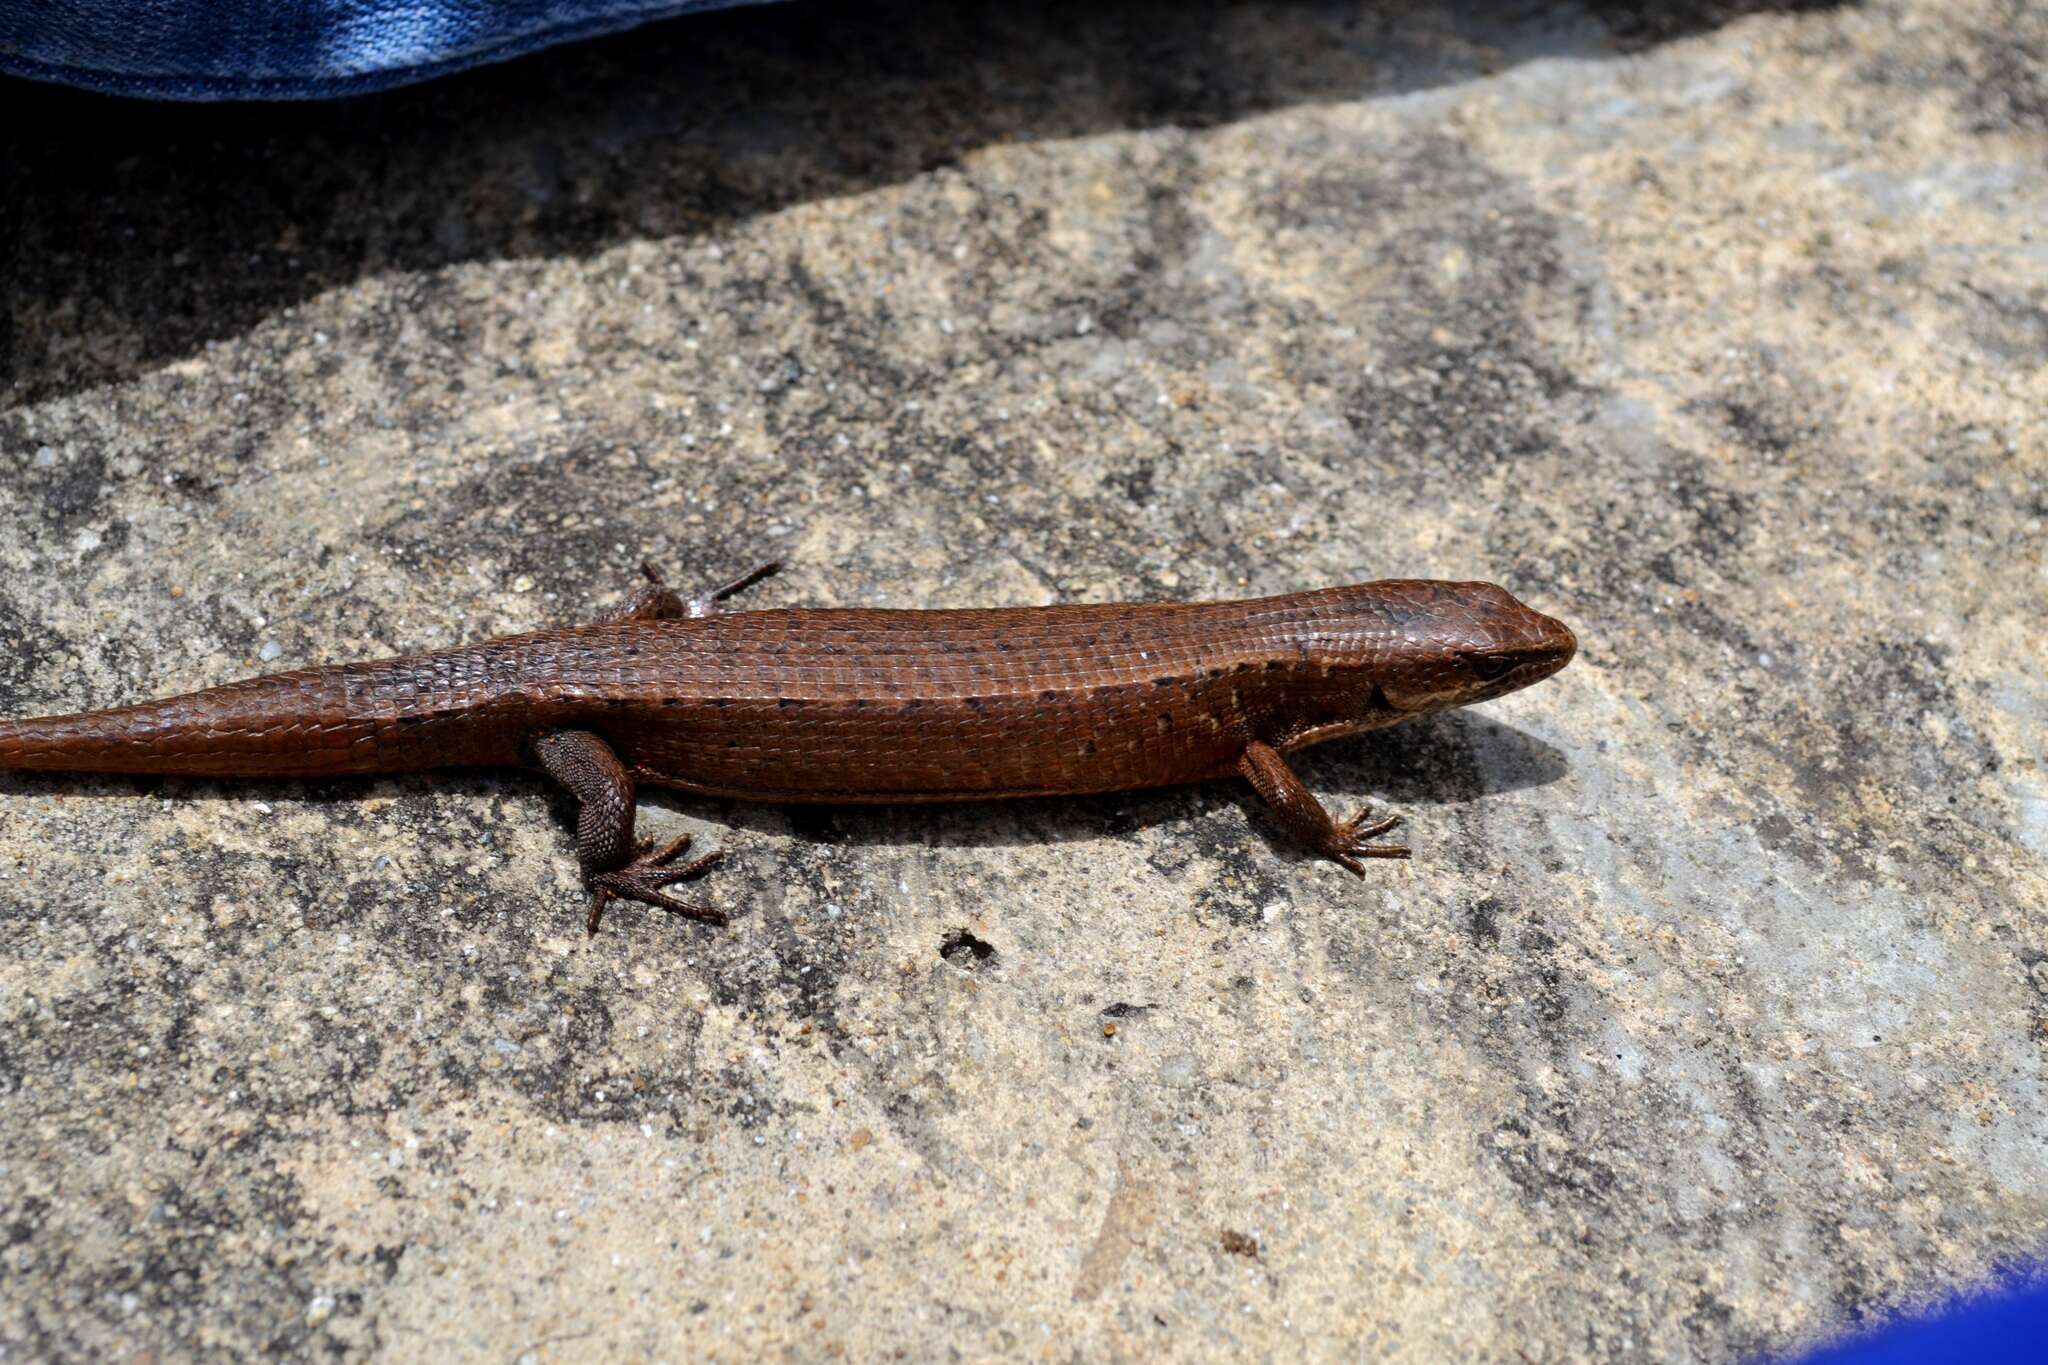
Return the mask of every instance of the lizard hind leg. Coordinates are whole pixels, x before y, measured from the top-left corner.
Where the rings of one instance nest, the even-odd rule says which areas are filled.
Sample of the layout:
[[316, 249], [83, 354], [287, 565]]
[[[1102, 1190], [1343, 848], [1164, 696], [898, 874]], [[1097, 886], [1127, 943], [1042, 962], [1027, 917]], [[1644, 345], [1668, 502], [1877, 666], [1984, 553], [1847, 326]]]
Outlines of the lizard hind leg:
[[689, 847], [687, 835], [661, 849], [637, 856], [634, 838], [634, 788], [629, 774], [601, 737], [586, 731], [564, 730], [544, 735], [533, 741], [533, 752], [543, 770], [578, 801], [577, 854], [585, 885], [592, 895], [585, 927], [594, 936], [612, 898], [631, 900], [707, 924], [724, 925], [728, 918], [722, 911], [685, 902], [666, 893], [663, 887], [701, 874], [720, 860], [722, 852], [709, 853], [678, 866], [673, 861]]
[[[706, 590], [689, 599], [685, 605], [686, 616], [700, 618], [718, 614], [722, 602], [758, 582], [778, 572], [781, 567], [780, 561], [765, 561], [729, 582]], [[650, 566], [642, 566], [650, 571]]]
[[642, 562], [641, 571], [647, 581], [646, 585], [638, 589], [625, 606], [603, 618], [601, 623], [608, 624], [623, 622], [682, 619], [692, 614], [689, 603], [667, 585], [659, 570], [650, 562]]
[[780, 570], [780, 561], [767, 561], [726, 583], [686, 598], [669, 586], [660, 570], [651, 562], [642, 562], [641, 573], [648, 580], [623, 607], [603, 618], [603, 624], [637, 621], [695, 619], [718, 615], [722, 601]]

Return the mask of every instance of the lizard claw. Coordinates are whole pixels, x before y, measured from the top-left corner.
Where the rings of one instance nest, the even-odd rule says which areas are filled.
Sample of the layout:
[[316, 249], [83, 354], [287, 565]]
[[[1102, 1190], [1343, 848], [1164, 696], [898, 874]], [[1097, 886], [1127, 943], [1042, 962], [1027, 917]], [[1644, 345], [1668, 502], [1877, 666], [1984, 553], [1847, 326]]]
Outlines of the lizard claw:
[[659, 888], [700, 875], [722, 859], [723, 850], [715, 850], [677, 867], [669, 864], [689, 846], [692, 836], [685, 834], [656, 852], [647, 854], [614, 871], [592, 874], [585, 881], [593, 894], [586, 922], [587, 932], [594, 937], [607, 904], [613, 897], [635, 901], [707, 924], [723, 927], [729, 918], [721, 911], [688, 903], [668, 895]]
[[1361, 878], [1367, 875], [1361, 859], [1370, 858], [1409, 858], [1412, 850], [1404, 846], [1380, 845], [1366, 842], [1390, 831], [1401, 822], [1401, 816], [1389, 816], [1370, 824], [1371, 807], [1362, 807], [1349, 818], [1336, 824], [1329, 844], [1323, 851], [1326, 856]]

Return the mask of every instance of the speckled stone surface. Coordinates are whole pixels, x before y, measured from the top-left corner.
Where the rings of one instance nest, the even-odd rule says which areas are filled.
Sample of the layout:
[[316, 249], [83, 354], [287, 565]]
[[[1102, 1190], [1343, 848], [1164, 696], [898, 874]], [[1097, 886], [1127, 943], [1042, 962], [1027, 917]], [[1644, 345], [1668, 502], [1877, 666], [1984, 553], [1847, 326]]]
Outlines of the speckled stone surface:
[[1406, 811], [1418, 857], [1360, 880], [1289, 850], [1250, 800], [1225, 786], [1016, 806], [805, 813], [649, 796], [642, 826], [733, 848], [701, 894], [738, 915], [725, 933], [621, 911], [586, 942], [562, 801], [519, 773], [309, 785], [0, 777], [0, 1359], [184, 1359], [236, 1354], [500, 1360], [1334, 1357], [1727, 1360], [1800, 1346], [1992, 1276], [2048, 1241], [2048, 567], [2048, 9], [2020, 0], [1882, 0], [1834, 7], [1388, 4], [888, 8], [871, 21], [791, 6], [678, 23], [376, 100], [304, 108], [164, 109], [1, 88], [6, 310], [0, 424], [0, 715], [68, 709], [590, 617], [622, 599], [643, 556], [699, 582], [776, 554], [792, 566], [751, 602], [927, 606], [1240, 595], [1392, 575], [1494, 578], [1579, 630], [1581, 659], [1552, 682], [1483, 709], [1315, 752], [1303, 775], [1337, 804], [1374, 796]]

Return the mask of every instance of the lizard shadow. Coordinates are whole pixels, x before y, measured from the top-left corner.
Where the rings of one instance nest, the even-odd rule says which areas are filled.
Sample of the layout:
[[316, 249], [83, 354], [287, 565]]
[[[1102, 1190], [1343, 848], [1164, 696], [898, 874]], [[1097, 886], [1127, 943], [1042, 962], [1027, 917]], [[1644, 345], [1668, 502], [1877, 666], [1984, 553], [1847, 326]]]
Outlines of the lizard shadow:
[[[699, 797], [662, 788], [642, 787], [638, 804], [721, 827], [738, 846], [751, 835], [795, 837], [823, 845], [944, 849], [1023, 846], [1125, 838], [1152, 827], [1195, 819], [1232, 802], [1245, 810], [1250, 826], [1291, 856], [1300, 854], [1241, 782], [1220, 781], [1097, 795], [972, 802], [887, 805], [778, 805]], [[1564, 776], [1568, 765], [1556, 747], [1488, 718], [1452, 712], [1294, 754], [1290, 760], [1300, 777], [1340, 816], [1367, 799], [1393, 810], [1461, 804], [1492, 793], [1546, 785]], [[436, 790], [487, 796], [511, 813], [526, 802], [547, 807], [558, 829], [573, 831], [576, 807], [566, 794], [540, 777], [493, 770], [452, 770], [378, 777], [274, 780], [15, 772], [0, 773], [0, 794], [120, 801], [229, 799], [323, 809], [338, 825], [368, 828], [372, 819], [352, 813], [370, 796], [400, 803], [402, 821], [443, 842], [458, 841], [445, 826], [449, 812], [432, 804]], [[480, 824], [469, 836], [480, 841], [487, 828]]]
[[[1007, 847], [1123, 838], [1149, 828], [1188, 820], [1233, 802], [1246, 809], [1252, 827], [1278, 846], [1293, 847], [1240, 780], [1219, 781], [1088, 796], [1027, 798], [1000, 801], [895, 805], [771, 806], [725, 801], [708, 802], [679, 792], [643, 791], [640, 801], [723, 825], [738, 835], [791, 833], [812, 842], [856, 846], [952, 848]], [[1327, 744], [1289, 756], [1291, 766], [1338, 815], [1367, 799], [1394, 809], [1460, 804], [1491, 793], [1549, 784], [1565, 776], [1568, 764], [1556, 747], [1489, 718], [1453, 712], [1424, 718], [1372, 735]]]
[[[536, 838], [573, 869], [576, 807], [568, 795], [539, 775], [480, 769], [317, 780], [259, 780], [16, 772], [0, 772], [0, 794], [125, 804], [132, 822], [141, 803], [227, 802], [242, 808], [220, 816], [224, 832], [193, 872], [199, 886], [259, 871], [266, 896], [280, 894], [279, 875], [311, 915], [359, 915], [363, 898], [442, 896], [474, 882], [468, 856], [487, 853], [516, 828], [520, 845]], [[786, 836], [823, 849], [963, 850], [1125, 842], [1155, 826], [1186, 827], [1189, 842], [1154, 841], [1153, 863], [1169, 874], [1194, 848], [1230, 862], [1297, 864], [1316, 858], [1287, 835], [1242, 781], [1225, 780], [1104, 795], [916, 805], [780, 806], [707, 798], [651, 787], [639, 792], [642, 839], [667, 837], [677, 816], [709, 824], [697, 847], [723, 850], [771, 882], [787, 877], [796, 853], [772, 854], [771, 841]], [[1490, 794], [1547, 785], [1565, 776], [1569, 765], [1556, 747], [1492, 719], [1454, 711], [1292, 755], [1295, 772], [1341, 817], [1366, 799], [1395, 812], [1460, 805]], [[318, 814], [336, 836], [352, 835], [361, 853], [363, 885], [341, 891], [351, 910], [334, 903], [335, 854], [302, 828], [274, 843], [261, 833], [271, 822], [286, 823], [294, 812]], [[1229, 805], [1240, 807], [1243, 822], [1213, 819]], [[403, 874], [377, 870], [402, 851]], [[1432, 858], [1460, 856], [1439, 846]]]

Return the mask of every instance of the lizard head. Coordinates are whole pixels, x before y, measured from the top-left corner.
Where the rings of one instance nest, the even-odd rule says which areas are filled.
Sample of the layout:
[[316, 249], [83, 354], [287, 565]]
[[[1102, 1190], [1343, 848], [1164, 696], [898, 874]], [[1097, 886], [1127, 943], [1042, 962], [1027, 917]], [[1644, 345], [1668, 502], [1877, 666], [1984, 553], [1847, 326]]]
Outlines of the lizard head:
[[[1282, 638], [1292, 635], [1293, 667], [1287, 674], [1284, 725], [1277, 738], [1283, 749], [1388, 726], [1420, 715], [1493, 699], [1548, 677], [1569, 662], [1576, 650], [1576, 637], [1567, 626], [1522, 604], [1504, 589], [1490, 583], [1417, 580], [1387, 580], [1280, 599], [1291, 619]], [[1279, 655], [1267, 668], [1283, 666]]]
[[1393, 636], [1373, 668], [1379, 679], [1375, 701], [1403, 717], [1486, 701], [1530, 685], [1560, 670], [1575, 654], [1577, 643], [1573, 632], [1561, 622], [1529, 608], [1499, 586], [1481, 582], [1394, 582], [1378, 584], [1381, 628]]

